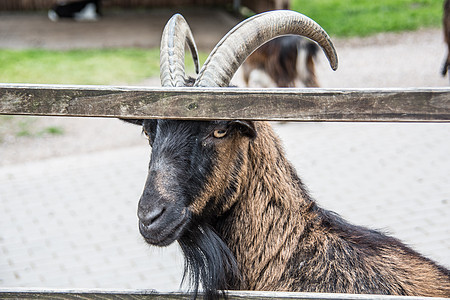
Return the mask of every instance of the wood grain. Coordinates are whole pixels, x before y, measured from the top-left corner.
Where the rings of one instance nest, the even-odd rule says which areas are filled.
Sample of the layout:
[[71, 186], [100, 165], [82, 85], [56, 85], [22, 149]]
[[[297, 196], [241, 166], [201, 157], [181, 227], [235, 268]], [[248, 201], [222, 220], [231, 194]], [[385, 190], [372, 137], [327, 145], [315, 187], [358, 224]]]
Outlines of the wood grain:
[[[104, 290], [98, 289], [92, 290], [80, 289], [76, 290], [46, 289], [34, 289], [18, 288], [14, 289], [0, 288], [0, 299], [42, 299], [46, 300], [65, 299], [129, 299], [168, 300], [192, 300], [192, 294], [186, 293], [159, 293], [153, 290]], [[240, 300], [245, 299], [249, 300], [264, 299], [275, 299], [320, 300], [443, 300], [443, 298], [400, 296], [357, 294], [319, 293], [280, 292], [248, 291], [228, 291], [227, 294], [229, 300]], [[203, 298], [200, 295], [199, 299]]]
[[228, 120], [235, 119], [285, 121], [342, 121], [365, 122], [450, 122], [450, 88], [373, 89], [249, 89], [227, 88], [155, 88], [133, 87], [90, 86], [37, 85], [0, 84], [0, 114], [52, 116], [146, 118], [197, 119], [197, 120], [218, 119]]

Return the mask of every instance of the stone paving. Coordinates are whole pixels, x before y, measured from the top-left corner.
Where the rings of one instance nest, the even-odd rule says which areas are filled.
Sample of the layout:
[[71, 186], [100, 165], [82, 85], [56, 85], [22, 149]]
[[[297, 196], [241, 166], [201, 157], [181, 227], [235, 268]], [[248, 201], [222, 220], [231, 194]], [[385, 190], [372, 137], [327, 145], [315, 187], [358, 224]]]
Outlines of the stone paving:
[[172, 290], [178, 287], [182, 262], [174, 246], [163, 250], [148, 247], [140, 238], [137, 228], [136, 205], [145, 177], [149, 149], [142, 147], [53, 159], [3, 168], [0, 172], [0, 189], [1, 201], [0, 226], [1, 230], [0, 286], [55, 287], [154, 288], [160, 290]]
[[[148, 247], [140, 237], [137, 228], [136, 205], [145, 180], [150, 150], [143, 140], [141, 146], [45, 160], [2, 167], [0, 173], [0, 287], [133, 288], [172, 291], [179, 289], [182, 270], [182, 258], [176, 245], [165, 248]], [[335, 211], [354, 223], [382, 229], [403, 240], [414, 248], [450, 268], [449, 182], [450, 158], [450, 132], [446, 124], [355, 124], [345, 123], [317, 124], [275, 124], [276, 128], [284, 142], [287, 152], [312, 194], [322, 206]], [[139, 129], [130, 127], [130, 134], [139, 134]]]

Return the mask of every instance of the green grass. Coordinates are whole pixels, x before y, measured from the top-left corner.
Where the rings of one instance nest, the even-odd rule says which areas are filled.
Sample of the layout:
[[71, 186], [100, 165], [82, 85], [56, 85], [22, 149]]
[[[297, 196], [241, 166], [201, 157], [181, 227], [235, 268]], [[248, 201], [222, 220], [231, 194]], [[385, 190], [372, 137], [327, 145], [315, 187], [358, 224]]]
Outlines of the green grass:
[[[137, 83], [148, 77], [159, 76], [159, 49], [104, 49], [59, 51], [30, 49], [32, 50], [10, 50], [0, 49], [0, 82], [7, 83], [41, 83], [64, 84], [100, 84], [108, 85]], [[185, 61], [187, 70], [193, 70], [193, 64], [190, 58]]]
[[23, 137], [36, 138], [47, 136], [58, 136], [64, 134], [64, 129], [59, 126], [48, 126], [44, 127], [40, 125], [37, 118], [29, 117], [7, 116], [0, 116], [0, 145], [4, 140], [4, 136], [11, 136], [19, 138]]
[[[59, 51], [31, 49], [27, 50], [12, 50], [0, 49], [0, 82], [5, 83], [79, 84], [84, 85], [94, 85], [136, 84], [149, 77], [159, 76], [159, 49], [107, 49]], [[12, 116], [0, 116], [0, 144], [4, 141], [6, 136], [20, 138], [37, 138], [45, 136], [56, 136], [64, 134], [64, 128], [57, 126], [41, 127], [36, 118]], [[193, 74], [195, 69], [189, 53], [185, 59], [187, 74]], [[206, 58], [206, 54], [199, 53], [202, 63]]]
[[443, 0], [292, 0], [291, 4], [291, 8], [310, 17], [320, 24], [330, 35], [346, 37], [357, 36], [366, 36], [382, 32], [391, 32], [411, 30], [427, 27], [437, 27], [441, 25]]
[[[64, 84], [102, 84], [106, 85], [125, 84], [136, 84], [146, 78], [159, 75], [159, 49], [105, 49], [61, 51], [41, 50], [0, 50], [0, 82], [9, 83], [41, 83]], [[441, 23], [443, 0], [292, 0], [292, 9], [301, 12], [314, 19], [325, 28], [329, 34], [336, 36], [365, 36], [380, 32], [393, 31], [413, 30], [424, 27], [438, 27]], [[186, 55], [187, 69], [192, 74], [193, 67], [191, 58]], [[206, 53], [200, 53], [200, 61], [205, 61]]]

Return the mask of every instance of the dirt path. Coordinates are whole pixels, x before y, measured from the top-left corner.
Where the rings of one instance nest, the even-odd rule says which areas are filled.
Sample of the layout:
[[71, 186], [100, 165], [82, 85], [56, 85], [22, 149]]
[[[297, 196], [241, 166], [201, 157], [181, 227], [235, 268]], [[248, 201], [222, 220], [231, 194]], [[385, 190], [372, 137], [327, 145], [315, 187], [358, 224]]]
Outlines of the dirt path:
[[324, 87], [354, 87], [358, 88], [371, 87], [426, 87], [449, 86], [448, 78], [443, 78], [440, 74], [441, 68], [446, 51], [441, 30], [437, 29], [425, 29], [413, 32], [382, 34], [366, 38], [340, 39], [336, 41], [337, 49], [339, 54], [340, 64], [338, 71], [334, 74], [328, 71], [324, 61], [319, 66], [319, 78]]
[[63, 20], [59, 22], [50, 22], [45, 12], [28, 14], [20, 13], [0, 13], [0, 48], [35, 48], [58, 49], [121, 47], [159, 47], [162, 30], [168, 19], [175, 13], [180, 13], [187, 19], [196, 39], [197, 46], [204, 51], [210, 51], [221, 37], [240, 20], [221, 10], [217, 10], [197, 8], [186, 8], [179, 10], [164, 9], [144, 10], [131, 10], [105, 11], [104, 17], [97, 22], [74, 22], [70, 20]]

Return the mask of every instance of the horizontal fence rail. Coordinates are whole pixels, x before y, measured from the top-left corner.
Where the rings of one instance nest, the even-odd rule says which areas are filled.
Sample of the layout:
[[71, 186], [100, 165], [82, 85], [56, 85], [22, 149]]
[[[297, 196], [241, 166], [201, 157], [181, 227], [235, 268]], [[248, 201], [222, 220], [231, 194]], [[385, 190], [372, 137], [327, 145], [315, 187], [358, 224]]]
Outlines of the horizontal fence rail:
[[[91, 290], [34, 289], [19, 288], [15, 289], [0, 288], [0, 299], [46, 299], [50, 300], [59, 299], [132, 299], [141, 300], [139, 299], [157, 300], [161, 299], [170, 300], [192, 300], [192, 294], [188, 293], [160, 293], [153, 290], [103, 290], [99, 289]], [[311, 293], [289, 292], [274, 292], [252, 291], [227, 291], [227, 299], [232, 300], [241, 300], [245, 299], [250, 300], [275, 299], [308, 300], [443, 300], [447, 298], [418, 297], [408, 296], [373, 295], [365, 294], [349, 294], [327, 293]]]
[[450, 88], [370, 89], [250, 89], [228, 88], [157, 88], [135, 87], [91, 86], [0, 84], [0, 114], [52, 116], [101, 117], [194, 119], [200, 120], [215, 119], [229, 120], [234, 119], [285, 121], [342, 121], [365, 122], [450, 122]]

